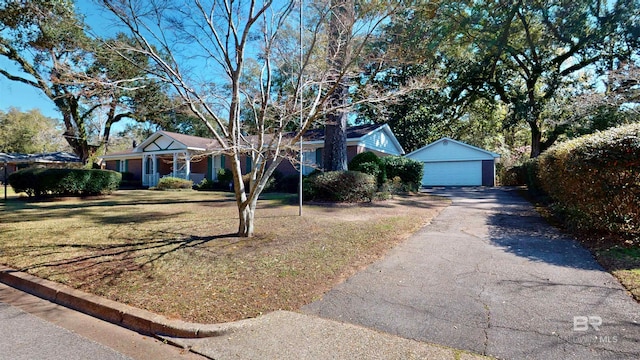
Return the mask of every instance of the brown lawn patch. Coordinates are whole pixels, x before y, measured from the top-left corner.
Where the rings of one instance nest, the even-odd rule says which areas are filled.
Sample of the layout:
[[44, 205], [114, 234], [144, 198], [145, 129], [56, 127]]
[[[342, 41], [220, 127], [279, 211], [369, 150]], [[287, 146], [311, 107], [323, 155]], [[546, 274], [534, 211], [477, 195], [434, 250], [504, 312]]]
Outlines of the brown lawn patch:
[[294, 310], [318, 298], [337, 283], [383, 255], [388, 250], [430, 221], [448, 202], [424, 195], [399, 196], [387, 201], [358, 205], [304, 205], [302, 217], [298, 216], [298, 205], [288, 205], [277, 197], [260, 201], [256, 222], [256, 237], [248, 239], [235, 237], [237, 222], [236, 208], [231, 194], [206, 192], [160, 192], [138, 190], [117, 192], [104, 199], [70, 199], [52, 202], [31, 202], [12, 200], [3, 204], [0, 216], [0, 263], [89, 292], [168, 316], [189, 321], [213, 323], [237, 320], [280, 309]]

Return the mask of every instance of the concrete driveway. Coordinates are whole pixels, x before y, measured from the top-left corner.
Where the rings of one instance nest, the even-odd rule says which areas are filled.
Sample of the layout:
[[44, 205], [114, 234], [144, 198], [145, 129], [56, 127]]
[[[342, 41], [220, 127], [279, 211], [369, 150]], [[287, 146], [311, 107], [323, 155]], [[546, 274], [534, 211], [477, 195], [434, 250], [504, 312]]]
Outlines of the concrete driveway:
[[383, 259], [340, 284], [321, 299], [304, 307], [302, 312], [368, 327], [406, 338], [437, 343], [505, 359], [640, 359], [640, 305], [631, 298], [617, 280], [601, 268], [584, 248], [546, 223], [534, 210], [531, 205], [510, 188], [453, 188], [428, 190], [432, 193], [450, 198], [453, 202], [433, 222], [392, 251]]

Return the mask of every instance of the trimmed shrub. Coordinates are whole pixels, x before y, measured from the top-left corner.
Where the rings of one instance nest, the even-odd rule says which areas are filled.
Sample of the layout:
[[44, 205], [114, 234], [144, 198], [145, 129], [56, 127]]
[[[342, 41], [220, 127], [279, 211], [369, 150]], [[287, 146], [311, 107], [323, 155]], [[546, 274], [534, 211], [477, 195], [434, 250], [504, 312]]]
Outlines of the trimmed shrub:
[[304, 180], [303, 190], [305, 199], [312, 200], [342, 202], [354, 202], [371, 201], [374, 199], [377, 187], [376, 180], [373, 175], [355, 171], [335, 171], [324, 173], [309, 177]]
[[367, 152], [360, 153], [354, 156], [347, 166], [350, 171], [357, 171], [372, 175], [375, 177], [379, 186], [385, 182], [387, 178], [384, 164], [381, 160], [375, 153], [367, 151]]
[[273, 192], [294, 193], [298, 193], [299, 178], [299, 174], [285, 175], [278, 171], [274, 171], [265, 189], [265, 192]]
[[578, 229], [588, 229], [618, 232], [640, 232], [640, 124], [632, 124], [589, 135], [556, 145], [539, 156], [537, 163], [537, 172], [541, 187], [550, 197], [565, 216], [569, 226]]
[[388, 156], [380, 159], [385, 168], [386, 176], [391, 179], [398, 177], [406, 187], [409, 191], [417, 191], [422, 184], [423, 168], [423, 163], [413, 159], [397, 156]]
[[175, 177], [164, 177], [159, 179], [157, 186], [155, 188], [159, 190], [192, 189], [193, 185], [193, 181]]
[[231, 182], [233, 182], [233, 175], [231, 170], [226, 168], [222, 169], [218, 169], [217, 172], [217, 181], [220, 183], [228, 185]]
[[25, 192], [29, 197], [58, 196], [62, 195], [67, 196], [81, 196], [106, 194], [110, 193], [118, 188], [123, 175], [115, 171], [94, 169], [60, 169], [38, 168], [29, 168], [12, 173], [9, 177], [9, 183], [16, 192]]

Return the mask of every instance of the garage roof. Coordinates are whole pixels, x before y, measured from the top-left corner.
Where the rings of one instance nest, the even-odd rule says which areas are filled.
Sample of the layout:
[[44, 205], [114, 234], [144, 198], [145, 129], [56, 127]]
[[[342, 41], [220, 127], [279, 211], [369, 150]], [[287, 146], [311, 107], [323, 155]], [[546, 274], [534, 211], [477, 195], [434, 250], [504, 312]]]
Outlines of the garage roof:
[[500, 157], [500, 155], [456, 140], [446, 137], [443, 138], [414, 151], [406, 155], [408, 157], [416, 160], [425, 162], [436, 161], [455, 161], [478, 160], [492, 160]]

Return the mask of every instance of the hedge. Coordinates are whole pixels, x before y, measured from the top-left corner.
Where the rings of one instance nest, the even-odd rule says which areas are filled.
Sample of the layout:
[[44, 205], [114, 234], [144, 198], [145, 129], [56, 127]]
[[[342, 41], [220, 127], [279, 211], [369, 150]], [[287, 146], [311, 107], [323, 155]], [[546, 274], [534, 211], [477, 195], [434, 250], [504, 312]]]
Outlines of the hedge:
[[160, 190], [183, 189], [192, 189], [193, 185], [193, 181], [181, 178], [165, 176], [159, 179], [158, 183], [154, 189]]
[[341, 202], [352, 202], [373, 201], [377, 188], [376, 178], [372, 175], [354, 171], [333, 171], [323, 173], [305, 178], [303, 186], [304, 198], [308, 200], [332, 201]]
[[387, 179], [386, 171], [385, 166], [381, 159], [374, 152], [366, 151], [368, 152], [363, 152], [356, 155], [352, 158], [348, 165], [348, 170], [353, 171], [357, 171], [372, 175], [376, 178], [378, 186], [382, 185]]
[[413, 159], [397, 156], [387, 156], [380, 159], [383, 164], [384, 163], [386, 175], [389, 179], [400, 178], [403, 184], [413, 191], [417, 191], [422, 184], [423, 170], [423, 163]]
[[537, 163], [537, 173], [540, 185], [566, 217], [570, 226], [579, 229], [588, 229], [618, 232], [640, 232], [640, 124], [632, 124], [585, 136], [552, 147], [539, 156]]
[[25, 192], [30, 197], [40, 197], [49, 195], [56, 196], [81, 196], [106, 194], [110, 193], [118, 188], [122, 178], [121, 174], [117, 172], [108, 170], [84, 169], [58, 169], [36, 168], [29, 168], [12, 173], [9, 177], [9, 183], [16, 192]]

